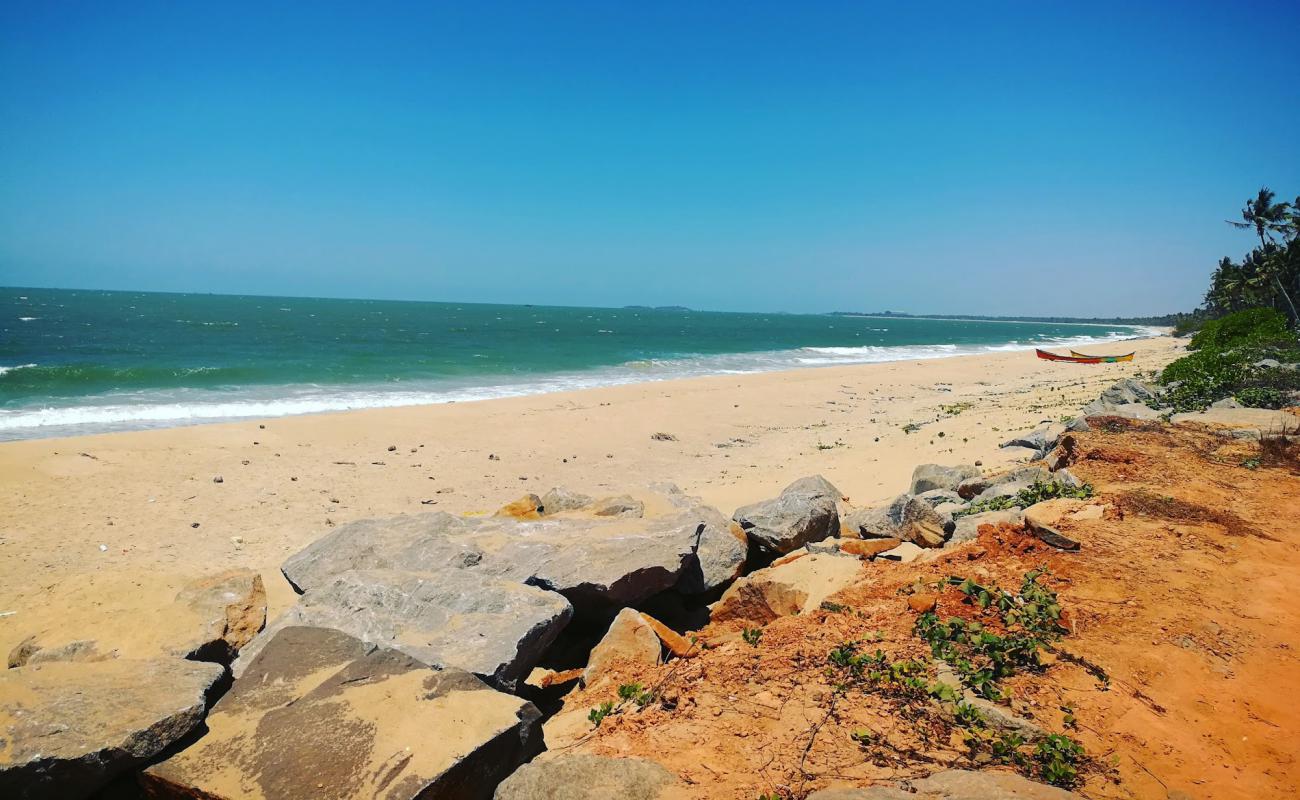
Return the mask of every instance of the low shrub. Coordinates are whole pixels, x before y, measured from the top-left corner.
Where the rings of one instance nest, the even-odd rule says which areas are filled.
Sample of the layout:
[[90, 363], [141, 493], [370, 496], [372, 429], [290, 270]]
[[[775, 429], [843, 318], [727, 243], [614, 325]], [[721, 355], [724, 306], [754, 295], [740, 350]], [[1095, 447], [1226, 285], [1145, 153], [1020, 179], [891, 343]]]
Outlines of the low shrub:
[[1218, 319], [1206, 322], [1187, 345], [1190, 350], [1200, 350], [1204, 349], [1223, 350], [1245, 346], [1271, 345], [1276, 343], [1295, 345], [1295, 336], [1288, 330], [1286, 317], [1271, 308], [1254, 308], [1230, 314]]

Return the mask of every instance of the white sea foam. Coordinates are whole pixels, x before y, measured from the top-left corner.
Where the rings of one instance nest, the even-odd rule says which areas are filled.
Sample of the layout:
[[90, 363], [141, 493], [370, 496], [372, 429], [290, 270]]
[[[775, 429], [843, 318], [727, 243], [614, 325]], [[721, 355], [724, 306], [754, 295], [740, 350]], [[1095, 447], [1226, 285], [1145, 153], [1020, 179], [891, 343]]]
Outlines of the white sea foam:
[[0, 366], [0, 375], [4, 375], [13, 371], [28, 368], [36, 367], [38, 365], [34, 363], [30, 363], [28, 364], [10, 366]]
[[[78, 398], [75, 405], [0, 409], [0, 440], [176, 426], [199, 423], [364, 409], [475, 401], [689, 377], [758, 373], [813, 367], [944, 358], [981, 353], [1096, 345], [1129, 337], [1112, 336], [1053, 338], [993, 345], [932, 345], [840, 347], [808, 347], [792, 350], [650, 359], [576, 373], [541, 375], [531, 379], [483, 377], [458, 381], [402, 381], [400, 391], [391, 383], [362, 386], [293, 385], [248, 387], [240, 389], [166, 389]], [[0, 367], [0, 374], [35, 364]], [[1156, 331], [1142, 331], [1142, 335], [1157, 335]]]

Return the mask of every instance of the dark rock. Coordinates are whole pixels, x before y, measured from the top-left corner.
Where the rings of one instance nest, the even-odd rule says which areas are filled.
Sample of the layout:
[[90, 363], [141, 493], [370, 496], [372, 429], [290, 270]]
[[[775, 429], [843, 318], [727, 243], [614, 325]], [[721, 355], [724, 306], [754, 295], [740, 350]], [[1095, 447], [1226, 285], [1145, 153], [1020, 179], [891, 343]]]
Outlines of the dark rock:
[[822, 481], [805, 478], [790, 485], [776, 498], [745, 506], [737, 510], [733, 517], [750, 541], [767, 551], [783, 554], [788, 553], [809, 543], [838, 535], [840, 526], [836, 498], [828, 495]]
[[637, 758], [621, 758], [575, 753], [535, 760], [519, 768], [497, 788], [494, 800], [657, 800], [664, 789], [678, 782], [674, 775], [657, 763]]
[[1046, 453], [1056, 446], [1057, 442], [1066, 431], [1065, 425], [1059, 423], [1047, 423], [1025, 434], [1019, 435], [1003, 443], [1000, 447], [1025, 447], [1041, 453]]
[[121, 773], [144, 764], [196, 729], [202, 723], [210, 691], [226, 672], [222, 666], [210, 663], [167, 658], [143, 660], [119, 659], [95, 663], [55, 662], [10, 669], [0, 673], [0, 797], [21, 800], [89, 797]]
[[924, 499], [908, 494], [902, 494], [885, 507], [858, 510], [850, 513], [845, 520], [846, 525], [865, 538], [895, 538], [924, 547], [940, 547], [944, 542], [946, 533], [951, 530], [952, 518], [945, 518], [933, 509]]
[[916, 466], [913, 472], [909, 494], [917, 495], [937, 489], [955, 490], [962, 481], [980, 475], [979, 469], [973, 466], [961, 465], [952, 467], [934, 464], [925, 464]]
[[789, 485], [783, 492], [818, 495], [824, 495], [837, 502], [843, 501], [845, 495], [821, 474], [801, 478]]
[[541, 748], [538, 710], [530, 703], [492, 689], [462, 670], [437, 671], [400, 652], [364, 643], [339, 631], [291, 626], [276, 633], [207, 718], [208, 733], [192, 746], [143, 772], [141, 781], [153, 798], [276, 798], [282, 800], [381, 796], [389, 800], [424, 798], [489, 798], [496, 784]]
[[918, 497], [926, 501], [933, 507], [937, 508], [941, 505], [946, 504], [963, 504], [964, 500], [957, 492], [949, 489], [933, 489], [917, 494]]

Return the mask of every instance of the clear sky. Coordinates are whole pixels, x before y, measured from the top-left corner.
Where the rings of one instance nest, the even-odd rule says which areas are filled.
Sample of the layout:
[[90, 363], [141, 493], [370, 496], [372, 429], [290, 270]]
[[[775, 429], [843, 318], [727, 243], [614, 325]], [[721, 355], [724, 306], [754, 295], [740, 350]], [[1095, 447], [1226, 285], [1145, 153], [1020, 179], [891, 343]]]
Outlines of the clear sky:
[[374, 3], [0, 2], [0, 284], [586, 305], [675, 304], [723, 310], [861, 310], [1090, 315], [1160, 313], [1195, 306], [1218, 257], [1248, 250], [1250, 237], [1223, 224], [1265, 182], [1287, 198], [1300, 193], [1300, 2], [810, 2]]

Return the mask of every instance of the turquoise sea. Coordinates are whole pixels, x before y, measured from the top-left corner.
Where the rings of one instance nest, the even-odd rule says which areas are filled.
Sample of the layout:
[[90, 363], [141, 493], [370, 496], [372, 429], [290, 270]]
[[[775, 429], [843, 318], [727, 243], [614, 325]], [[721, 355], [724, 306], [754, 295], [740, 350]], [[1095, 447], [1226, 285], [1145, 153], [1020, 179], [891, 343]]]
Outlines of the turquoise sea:
[[620, 309], [0, 288], [0, 440], [76, 434], [349, 409], [474, 400], [688, 376], [744, 373], [908, 359], [934, 358], [986, 351], [1089, 344], [1141, 334], [1141, 329], [1123, 326], [716, 312], [637, 308]]

